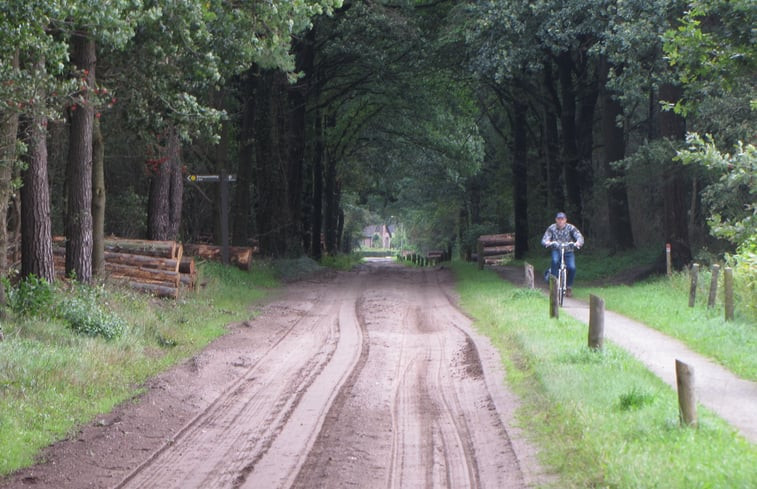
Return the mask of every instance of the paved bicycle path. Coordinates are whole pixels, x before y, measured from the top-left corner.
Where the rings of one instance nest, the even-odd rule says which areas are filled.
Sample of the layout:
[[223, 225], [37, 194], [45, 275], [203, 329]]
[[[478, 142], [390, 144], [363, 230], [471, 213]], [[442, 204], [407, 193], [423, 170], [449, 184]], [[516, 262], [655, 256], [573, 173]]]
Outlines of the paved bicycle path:
[[[677, 389], [676, 381], [675, 360], [679, 360], [694, 368], [694, 388], [697, 401], [711, 410], [728, 422], [747, 439], [753, 443], [757, 443], [757, 383], [740, 378], [713, 361], [689, 349], [685, 344], [643, 324], [608, 310], [604, 312], [604, 337], [628, 351], [671, 387]], [[590, 313], [588, 303], [572, 298], [566, 298], [562, 311], [583, 322], [588, 325]]]
[[[711, 410], [729, 423], [743, 436], [752, 443], [757, 444], [757, 382], [742, 379], [710, 359], [693, 351], [683, 343], [646, 325], [606, 309], [604, 315], [604, 337], [628, 351], [651, 371], [677, 391], [675, 367], [675, 359], [680, 360], [693, 368], [695, 394], [698, 402]], [[566, 298], [561, 313], [568, 314], [588, 325], [590, 312], [588, 303], [575, 298]], [[501, 276], [519, 286], [523, 286], [523, 270], [512, 267], [495, 267]]]

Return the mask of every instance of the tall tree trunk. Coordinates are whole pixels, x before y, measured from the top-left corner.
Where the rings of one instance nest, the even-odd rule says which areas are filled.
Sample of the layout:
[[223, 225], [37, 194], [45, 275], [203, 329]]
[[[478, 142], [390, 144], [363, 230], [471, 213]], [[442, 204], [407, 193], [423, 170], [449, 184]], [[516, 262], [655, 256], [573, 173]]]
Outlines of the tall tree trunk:
[[152, 173], [148, 201], [148, 238], [155, 240], [173, 240], [178, 239], [181, 220], [183, 189], [181, 147], [178, 133], [172, 129], [167, 134], [163, 145], [156, 145], [157, 158], [148, 161], [148, 168]]
[[[16, 149], [19, 124], [19, 113], [10, 111], [0, 111], [0, 277], [6, 277], [9, 268], [8, 259], [9, 238], [8, 234], [7, 211], [13, 190], [12, 182], [13, 172], [17, 157]], [[19, 70], [19, 54], [17, 50], [6, 58], [13, 70]], [[7, 301], [4, 287], [0, 284], [0, 305], [5, 305]], [[0, 315], [4, 315], [4, 308], [0, 308]]]
[[546, 63], [544, 73], [544, 83], [548, 96], [544, 102], [544, 147], [546, 159], [546, 207], [550, 212], [565, 208], [565, 200], [563, 170], [559, 155], [560, 147], [559, 143], [558, 116], [560, 110], [559, 101], [555, 89], [551, 63]]
[[326, 162], [326, 167], [324, 193], [325, 206], [324, 219], [324, 233], [326, 252], [332, 256], [336, 254], [336, 232], [337, 210], [336, 169], [336, 161], [332, 158], [328, 158]]
[[323, 159], [324, 155], [323, 126], [322, 114], [318, 113], [315, 119], [315, 139], [313, 159], [313, 173], [312, 180], [313, 184], [312, 193], [311, 241], [310, 252], [313, 259], [320, 260], [322, 255], [321, 240], [323, 216]]
[[622, 114], [622, 107], [611, 91], [605, 87], [610, 66], [603, 56], [600, 76], [602, 87], [602, 133], [604, 149], [603, 165], [607, 182], [607, 199], [609, 224], [611, 244], [614, 249], [623, 250], [633, 248], [634, 246], [625, 176], [625, 171], [613, 163], [622, 160], [625, 156], [625, 137], [623, 127], [617, 124], [617, 120]]
[[586, 214], [593, 192], [594, 174], [593, 159], [596, 106], [599, 95], [598, 80], [592, 63], [583, 62], [581, 66], [581, 72], [578, 85], [580, 89], [578, 98], [577, 129], [576, 139], [579, 159], [578, 170], [579, 192], [579, 213], [574, 220], [586, 236], [591, 233], [592, 220]]
[[66, 275], [74, 274], [76, 279], [84, 283], [91, 283], [92, 273], [92, 149], [94, 110], [90, 101], [90, 93], [95, 87], [96, 50], [95, 41], [82, 34], [75, 34], [72, 38], [72, 60], [81, 74], [80, 102], [71, 107], [71, 122], [67, 168], [68, 198], [66, 221]]
[[[55, 277], [53, 254], [52, 249], [51, 208], [48, 175], [47, 120], [44, 116], [34, 114], [30, 121], [29, 134], [29, 149], [26, 170], [22, 172], [22, 185], [20, 192], [22, 212], [21, 217], [21, 276], [34, 275], [51, 283]], [[44, 71], [44, 61], [37, 63], [36, 69], [39, 74]], [[39, 100], [45, 100], [45, 93], [38, 93]]]
[[93, 228], [93, 244], [92, 259], [93, 275], [100, 276], [104, 273], [105, 259], [104, 254], [105, 248], [104, 243], [105, 227], [105, 211], [106, 199], [104, 169], [104, 142], [101, 130], [99, 118], [95, 118], [93, 130], [93, 158], [92, 189], [93, 195], [92, 206]]
[[257, 177], [256, 181], [257, 217], [260, 247], [264, 253], [274, 256], [285, 256], [289, 253], [287, 233], [291, 232], [291, 220], [289, 216], [289, 199], [286, 162], [282, 160], [282, 153], [280, 149], [281, 116], [286, 80], [282, 73], [268, 71], [264, 74], [257, 116]]
[[562, 133], [562, 159], [564, 168], [567, 198], [567, 208], [562, 210], [566, 211], [573, 222], [580, 223], [582, 219], [582, 208], [581, 181], [579, 169], [580, 160], [577, 142], [576, 111], [576, 101], [575, 86], [573, 76], [573, 63], [570, 51], [565, 51], [559, 55], [557, 60], [558, 64], [561, 100], [561, 110], [560, 117]]
[[[667, 163], [663, 176], [664, 229], [666, 242], [671, 244], [671, 256], [674, 266], [679, 270], [692, 261], [692, 255], [689, 235], [687, 214], [688, 208], [687, 190], [690, 186], [682, 166], [671, 161]], [[686, 126], [683, 118], [671, 111], [660, 111], [658, 124], [660, 136], [675, 141], [682, 141], [685, 136]], [[660, 86], [659, 93], [659, 100], [674, 103], [678, 101], [682, 92], [680, 87], [666, 83]]]
[[527, 106], [519, 96], [513, 103], [514, 115], [514, 125], [513, 129], [514, 139], [512, 170], [513, 176], [513, 186], [515, 221], [515, 259], [522, 259], [528, 250], [529, 229], [528, 224], [528, 185], [527, 170], [528, 166], [527, 157], [527, 137], [526, 116]]
[[243, 246], [249, 245], [251, 220], [250, 216], [252, 200], [251, 189], [253, 185], [253, 171], [255, 164], [255, 119], [257, 83], [258, 77], [257, 68], [253, 67], [242, 76], [242, 116], [240, 134], [240, 155], [238, 160], [237, 175], [233, 205], [233, 244]]

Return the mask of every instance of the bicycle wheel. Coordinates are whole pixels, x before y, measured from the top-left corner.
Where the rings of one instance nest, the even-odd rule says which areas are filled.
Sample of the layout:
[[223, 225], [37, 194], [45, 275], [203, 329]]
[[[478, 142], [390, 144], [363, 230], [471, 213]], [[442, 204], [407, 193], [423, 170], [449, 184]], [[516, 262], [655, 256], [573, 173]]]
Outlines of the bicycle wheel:
[[562, 308], [567, 288], [567, 270], [563, 268], [559, 270], [558, 281], [558, 302], [560, 307]]

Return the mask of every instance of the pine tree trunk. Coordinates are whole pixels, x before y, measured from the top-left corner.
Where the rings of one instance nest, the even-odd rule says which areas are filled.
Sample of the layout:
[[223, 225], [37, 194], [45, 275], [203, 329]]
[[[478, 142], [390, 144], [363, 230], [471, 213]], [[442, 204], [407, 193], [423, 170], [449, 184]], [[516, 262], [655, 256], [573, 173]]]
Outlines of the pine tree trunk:
[[[0, 277], [6, 277], [8, 272], [8, 250], [9, 244], [7, 216], [7, 211], [13, 189], [12, 184], [13, 170], [17, 156], [16, 148], [19, 123], [19, 114], [14, 111], [0, 111], [0, 208], [3, 212], [0, 212]], [[7, 60], [14, 71], [19, 69], [19, 57], [17, 49]], [[5, 287], [0, 286], [0, 305], [4, 305], [8, 302], [5, 293]], [[0, 308], [0, 315], [4, 315], [4, 308]]]
[[103, 275], [105, 264], [104, 252], [105, 222], [105, 211], [106, 199], [104, 169], [104, 143], [101, 130], [99, 118], [95, 118], [93, 131], [93, 161], [92, 184], [93, 199], [92, 202], [93, 236], [92, 266], [94, 275], [99, 276]]
[[241, 126], [240, 131], [240, 153], [237, 170], [237, 179], [233, 202], [233, 232], [232, 243], [239, 246], [249, 245], [251, 217], [251, 204], [252, 200], [251, 189], [253, 185], [253, 171], [255, 164], [255, 149], [254, 142], [256, 138], [255, 129], [255, 121], [257, 77], [257, 68], [252, 68], [243, 75], [241, 84], [243, 101]]
[[517, 260], [524, 257], [528, 250], [529, 229], [528, 224], [528, 185], [527, 170], [528, 166], [527, 157], [527, 127], [526, 116], [527, 106], [519, 96], [514, 102], [514, 137], [513, 160], [512, 164], [515, 223], [515, 256]]
[[[674, 162], [669, 162], [663, 175], [663, 194], [665, 239], [667, 243], [671, 244], [671, 256], [674, 267], [680, 269], [690, 263], [692, 259], [687, 217], [688, 205], [687, 192], [690, 187], [682, 166]], [[660, 111], [659, 116], [659, 133], [662, 138], [667, 138], [673, 141], [682, 141], [686, 135], [685, 119], [671, 111]], [[670, 84], [662, 84], [659, 90], [659, 99], [667, 102], [674, 103], [678, 101], [681, 95], [681, 88]]]
[[563, 167], [560, 160], [560, 151], [557, 110], [559, 109], [559, 102], [554, 85], [554, 81], [550, 62], [546, 63], [544, 73], [544, 82], [547, 93], [551, 94], [544, 103], [544, 142], [546, 162], [546, 198], [545, 206], [552, 213], [565, 208], [565, 201]]
[[90, 92], [95, 86], [96, 49], [94, 40], [80, 34], [75, 34], [72, 39], [73, 52], [72, 59], [77, 69], [81, 71], [81, 81], [80, 102], [71, 107], [71, 122], [67, 168], [68, 202], [66, 220], [66, 256], [65, 267], [66, 275], [74, 275], [79, 282], [90, 283], [92, 276], [92, 149], [94, 110], [90, 102]]
[[577, 142], [576, 109], [576, 102], [575, 87], [573, 77], [573, 64], [570, 52], [566, 51], [558, 55], [558, 63], [561, 99], [562, 105], [560, 114], [562, 145], [562, 160], [564, 169], [567, 199], [567, 208], [562, 210], [568, 212], [570, 220], [577, 223], [582, 220], [581, 211], [582, 207], [581, 200], [581, 181], [579, 173], [579, 158]]
[[[22, 211], [21, 218], [21, 276], [26, 277], [32, 274], [49, 282], [53, 282], [55, 275], [52, 242], [51, 219], [51, 207], [48, 178], [47, 121], [43, 116], [34, 116], [30, 122], [29, 133], [29, 148], [27, 162], [27, 168], [22, 174], [23, 185], [20, 190]], [[41, 72], [44, 68], [44, 62], [37, 65]]]
[[323, 132], [322, 115], [317, 113], [315, 125], [315, 144], [313, 158], [313, 174], [312, 179], [313, 183], [312, 196], [311, 238], [310, 254], [313, 259], [320, 260], [322, 255], [321, 242], [323, 215], [322, 209], [323, 199]]
[[601, 62], [602, 101], [602, 133], [604, 149], [603, 164], [607, 181], [607, 196], [608, 214], [611, 243], [614, 249], [621, 250], [630, 249], [634, 247], [627, 190], [625, 179], [625, 171], [621, 168], [612, 164], [621, 160], [625, 157], [625, 136], [623, 127], [617, 125], [617, 120], [623, 113], [621, 104], [613, 97], [613, 93], [605, 87], [610, 66], [604, 57]]

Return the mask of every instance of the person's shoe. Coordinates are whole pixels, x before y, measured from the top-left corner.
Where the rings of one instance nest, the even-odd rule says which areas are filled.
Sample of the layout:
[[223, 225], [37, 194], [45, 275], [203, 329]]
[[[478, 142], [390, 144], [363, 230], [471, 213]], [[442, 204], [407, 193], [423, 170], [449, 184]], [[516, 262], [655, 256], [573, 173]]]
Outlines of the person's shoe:
[[572, 288], [568, 287], [566, 290], [566, 296], [568, 297], [572, 297]]

